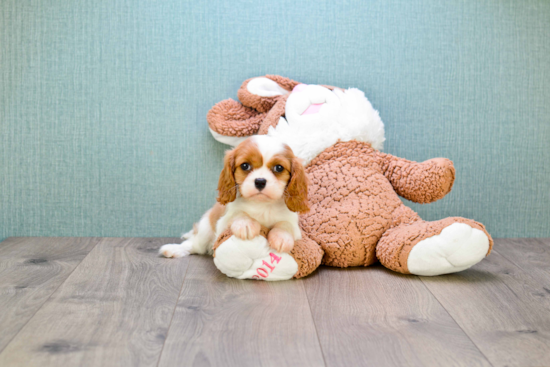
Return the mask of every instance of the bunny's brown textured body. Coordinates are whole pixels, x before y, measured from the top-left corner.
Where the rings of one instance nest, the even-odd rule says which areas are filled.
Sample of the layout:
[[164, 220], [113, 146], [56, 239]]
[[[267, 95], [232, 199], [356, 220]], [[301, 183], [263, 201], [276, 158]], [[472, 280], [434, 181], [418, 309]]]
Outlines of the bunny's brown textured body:
[[352, 141], [339, 143], [327, 149], [316, 158], [305, 168], [311, 182], [309, 198], [311, 211], [301, 216], [301, 228], [311, 239], [320, 244], [324, 251], [323, 264], [340, 267], [369, 265], [376, 261], [376, 245], [386, 230], [392, 226], [394, 212], [403, 206], [388, 180], [383, 174], [380, 164], [380, 159], [375, 150], [367, 143]]
[[[343, 90], [324, 86], [308, 86], [276, 75], [245, 80], [238, 94], [242, 105], [235, 101], [222, 101], [209, 112], [208, 121], [215, 138], [239, 138], [252, 134], [268, 134], [281, 139], [291, 147], [297, 155], [306, 161], [306, 172], [309, 178], [309, 212], [300, 215], [302, 240], [297, 241], [291, 255], [299, 266], [294, 277], [302, 277], [312, 272], [321, 264], [338, 267], [367, 266], [377, 261], [397, 272], [424, 275], [436, 275], [464, 270], [483, 259], [491, 250], [493, 242], [483, 225], [470, 219], [453, 217], [431, 222], [423, 221], [414, 211], [403, 204], [399, 196], [418, 203], [431, 203], [444, 197], [452, 188], [456, 172], [452, 162], [444, 158], [436, 158], [421, 162], [414, 162], [380, 152], [384, 138], [384, 127], [377, 112], [358, 89]], [[221, 243], [232, 240], [227, 235]]]
[[[423, 221], [414, 211], [404, 205], [398, 196], [397, 192], [417, 202], [427, 203], [440, 199], [451, 190], [454, 179], [454, 168], [451, 161], [439, 158], [420, 163], [409, 161], [378, 152], [367, 143], [355, 141], [340, 142], [324, 151], [305, 168], [311, 182], [309, 199], [311, 210], [301, 216], [301, 227], [308, 237], [318, 243], [324, 251], [323, 264], [337, 267], [366, 266], [376, 262], [378, 258], [387, 267], [400, 272], [408, 272], [407, 265], [400, 260], [403, 251], [411, 250], [412, 246], [408, 246], [397, 251], [388, 251], [388, 241], [384, 241], [380, 249], [376, 248], [382, 237], [390, 230], [396, 228], [423, 228], [424, 236], [420, 235], [415, 231], [416, 242], [444, 228], [440, 225], [430, 226], [422, 226]], [[480, 224], [464, 218], [454, 218], [455, 221], [472, 224], [477, 228], [482, 229]]]

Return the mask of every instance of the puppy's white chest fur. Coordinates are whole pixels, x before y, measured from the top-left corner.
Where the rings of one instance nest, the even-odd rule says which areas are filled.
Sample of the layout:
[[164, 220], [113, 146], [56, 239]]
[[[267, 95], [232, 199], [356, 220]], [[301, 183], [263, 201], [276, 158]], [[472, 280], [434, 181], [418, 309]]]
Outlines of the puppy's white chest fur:
[[234, 201], [226, 205], [226, 209], [225, 213], [218, 221], [216, 225], [216, 237], [226, 230], [231, 220], [239, 214], [245, 213], [253, 219], [257, 221], [262, 225], [268, 228], [272, 228], [277, 222], [289, 222], [292, 226], [295, 241], [301, 239], [301, 232], [298, 223], [298, 214], [289, 210], [283, 199], [271, 202], [264, 203], [258, 202], [251, 203], [240, 197]]

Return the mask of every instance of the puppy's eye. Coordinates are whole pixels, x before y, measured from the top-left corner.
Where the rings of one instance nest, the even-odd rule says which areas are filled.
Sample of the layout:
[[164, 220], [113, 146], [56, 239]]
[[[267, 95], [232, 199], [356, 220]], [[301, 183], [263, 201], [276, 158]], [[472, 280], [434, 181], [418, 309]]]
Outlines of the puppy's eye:
[[240, 166], [242, 170], [246, 171], [250, 170], [251, 167], [250, 164], [246, 163], [242, 163]]
[[279, 165], [275, 165], [273, 168], [274, 172], [281, 173], [279, 172], [283, 172], [284, 169], [283, 166]]

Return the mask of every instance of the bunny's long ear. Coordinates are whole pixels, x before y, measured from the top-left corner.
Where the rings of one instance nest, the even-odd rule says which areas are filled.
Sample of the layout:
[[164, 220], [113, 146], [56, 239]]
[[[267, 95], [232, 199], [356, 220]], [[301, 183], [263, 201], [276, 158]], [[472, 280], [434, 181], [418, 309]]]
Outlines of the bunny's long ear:
[[275, 75], [266, 75], [268, 76], [249, 79], [244, 82], [238, 92], [239, 102], [229, 99], [217, 103], [207, 114], [207, 120], [212, 134], [215, 139], [225, 144], [235, 146], [248, 137], [255, 134], [266, 134], [269, 126], [277, 126], [280, 116], [284, 115], [286, 100], [291, 90], [299, 83], [290, 79]]
[[268, 133], [269, 127], [276, 127], [281, 117], [285, 115], [286, 102], [289, 95], [279, 96], [279, 100], [275, 104], [269, 111], [265, 116], [260, 126], [258, 131], [258, 135], [264, 135]]
[[264, 77], [259, 77], [246, 80], [241, 86], [238, 92], [238, 97], [244, 106], [253, 108], [260, 112], [267, 112], [280, 100], [281, 96], [284, 96], [290, 93], [294, 87], [300, 83], [284, 77], [276, 75], [267, 75]]
[[240, 103], [231, 99], [227, 99], [216, 104], [207, 114], [207, 120], [211, 132], [215, 139], [226, 144], [235, 146], [248, 137], [257, 133], [266, 113], [261, 113], [251, 108], [244, 106]]

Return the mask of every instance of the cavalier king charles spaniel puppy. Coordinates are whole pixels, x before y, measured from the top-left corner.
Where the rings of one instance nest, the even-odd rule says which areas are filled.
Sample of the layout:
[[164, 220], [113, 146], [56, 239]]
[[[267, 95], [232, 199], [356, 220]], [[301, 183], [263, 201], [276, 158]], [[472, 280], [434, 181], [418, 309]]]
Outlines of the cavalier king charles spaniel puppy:
[[233, 234], [242, 240], [251, 239], [259, 235], [262, 226], [269, 228], [268, 239], [269, 246], [279, 252], [291, 252], [295, 240], [301, 239], [301, 232], [298, 222], [298, 213], [308, 212], [307, 192], [308, 182], [303, 165], [288, 146], [277, 139], [263, 135], [257, 135], [247, 139], [225, 155], [224, 166], [219, 178], [217, 203], [204, 214], [194, 229], [181, 237], [186, 240], [181, 244], [173, 244], [165, 245], [160, 248], [160, 254], [166, 257], [181, 257], [191, 254], [212, 254], [215, 240], [229, 227]]

